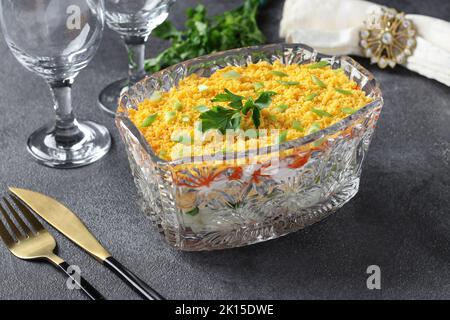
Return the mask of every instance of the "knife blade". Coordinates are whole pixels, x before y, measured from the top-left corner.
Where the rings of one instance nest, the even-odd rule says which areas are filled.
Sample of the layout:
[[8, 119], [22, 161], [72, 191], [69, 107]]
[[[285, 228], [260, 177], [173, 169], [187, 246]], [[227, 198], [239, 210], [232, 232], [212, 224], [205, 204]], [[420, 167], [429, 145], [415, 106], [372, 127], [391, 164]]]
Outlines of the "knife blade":
[[30, 190], [14, 188], [9, 188], [9, 190], [31, 208], [35, 212], [56, 229], [76, 244], [92, 255], [98, 260], [102, 262], [112, 255], [97, 241], [97, 240], [78, 217], [70, 210], [55, 200], [47, 196]]
[[9, 190], [36, 213], [57, 230], [96, 259], [98, 261], [107, 267], [117, 275], [145, 299], [152, 300], [163, 300], [164, 298], [158, 293], [121, 264], [106, 250], [92, 234], [81, 220], [72, 211], [56, 200], [46, 195], [30, 190], [10, 187]]

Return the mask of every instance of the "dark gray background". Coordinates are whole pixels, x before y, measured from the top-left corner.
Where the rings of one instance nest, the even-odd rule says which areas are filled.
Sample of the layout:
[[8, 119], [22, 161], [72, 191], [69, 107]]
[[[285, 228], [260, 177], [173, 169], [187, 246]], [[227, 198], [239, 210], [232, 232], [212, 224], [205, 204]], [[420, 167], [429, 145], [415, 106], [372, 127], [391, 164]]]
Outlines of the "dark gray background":
[[[26, 187], [49, 194], [65, 203], [79, 215], [103, 244], [121, 261], [170, 299], [239, 299], [442, 298], [450, 298], [450, 88], [400, 67], [383, 71], [368, 65], [381, 83], [385, 99], [385, 106], [365, 164], [359, 194], [335, 215], [311, 227], [279, 239], [238, 249], [212, 252], [185, 253], [171, 249], [138, 210], [136, 192], [124, 150], [112, 120], [100, 112], [96, 105], [96, 98], [102, 87], [126, 74], [126, 54], [116, 34], [107, 30], [101, 47], [95, 59], [78, 77], [74, 90], [76, 111], [80, 118], [98, 121], [108, 126], [114, 138], [114, 145], [109, 155], [95, 165], [75, 170], [56, 170], [43, 167], [32, 161], [25, 148], [27, 135], [52, 118], [51, 98], [44, 81], [24, 69], [11, 55], [4, 42], [0, 40], [0, 188], [6, 192], [6, 186]], [[64, 277], [48, 265], [17, 260], [0, 244], [0, 299], [85, 299], [80, 292], [66, 290]], [[84, 275], [110, 299], [135, 299], [139, 297], [103, 267], [56, 232], [60, 256], [81, 267]], [[393, 1], [376, 1], [410, 13], [420, 13], [449, 20], [450, 15], [449, 0], [417, 1]], [[173, 8], [170, 19], [180, 26], [184, 23], [184, 9], [204, 1], [212, 14], [235, 7], [243, 1], [208, 1], [180, 0]], [[261, 13], [261, 25], [270, 42], [278, 42], [278, 27], [283, 1], [274, 0]], [[382, 290], [372, 292], [366, 288], [366, 268], [373, 264], [380, 265], [382, 273]], [[152, 38], [148, 45], [150, 56], [159, 52], [166, 44]], [[367, 60], [359, 59], [367, 67]]]

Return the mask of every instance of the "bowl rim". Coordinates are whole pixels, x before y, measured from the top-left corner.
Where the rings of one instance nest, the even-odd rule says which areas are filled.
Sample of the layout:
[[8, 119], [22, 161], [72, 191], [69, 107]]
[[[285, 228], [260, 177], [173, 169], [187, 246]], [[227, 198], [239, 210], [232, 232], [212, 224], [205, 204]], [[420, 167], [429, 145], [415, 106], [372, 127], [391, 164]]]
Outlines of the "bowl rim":
[[[306, 50], [312, 54], [309, 63], [323, 60], [327, 60], [331, 62], [340, 61], [346, 61], [367, 79], [367, 83], [373, 83], [373, 87], [371, 91], [374, 100], [358, 110], [358, 111], [327, 127], [321, 130], [294, 140], [289, 140], [277, 145], [260, 148], [258, 150], [263, 152], [269, 154], [275, 151], [282, 151], [307, 145], [324, 137], [332, 135], [347, 127], [353, 122], [361, 118], [366, 114], [378, 107], [383, 107], [384, 101], [379, 83], [370, 71], [369, 71], [354, 59], [346, 55], [331, 55], [323, 54], [312, 48], [304, 44], [298, 43], [277, 43], [246, 47], [217, 52], [187, 60], [168, 67], [150, 75], [147, 75], [141, 80], [132, 86], [132, 89], [136, 89], [143, 83], [153, 80], [157, 81], [163, 79], [163, 76], [181, 67], [191, 66], [213, 61], [225, 56], [236, 56], [246, 50], [247, 55], [263, 50], [279, 49], [284, 52], [288, 49]], [[117, 127], [124, 125], [128, 130], [145, 150], [156, 164], [174, 167], [183, 164], [193, 164], [204, 161], [201, 156], [188, 157], [172, 160], [166, 160], [159, 157], [145, 138], [141, 132], [129, 118], [126, 111], [129, 99], [133, 96], [133, 90], [129, 90], [121, 95], [115, 119]], [[226, 161], [231, 159], [236, 160], [247, 157], [255, 150], [245, 150], [245, 152], [238, 153], [234, 152], [220, 153], [223, 157], [217, 157], [217, 155], [207, 155], [212, 158], [210, 161]]]

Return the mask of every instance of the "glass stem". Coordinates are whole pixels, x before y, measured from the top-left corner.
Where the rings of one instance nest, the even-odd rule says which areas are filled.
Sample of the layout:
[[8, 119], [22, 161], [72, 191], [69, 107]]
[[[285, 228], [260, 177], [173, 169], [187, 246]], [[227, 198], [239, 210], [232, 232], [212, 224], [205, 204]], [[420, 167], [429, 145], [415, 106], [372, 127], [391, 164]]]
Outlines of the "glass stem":
[[71, 94], [73, 80], [62, 80], [49, 83], [53, 96], [55, 113], [56, 115], [56, 120], [54, 132], [56, 143], [61, 147], [70, 147], [79, 142], [83, 139], [83, 134], [79, 128], [73, 112]]
[[145, 77], [145, 44], [148, 38], [149, 37], [129, 36], [125, 36], [124, 39], [126, 46], [128, 54], [129, 74], [129, 85], [133, 85], [140, 80]]

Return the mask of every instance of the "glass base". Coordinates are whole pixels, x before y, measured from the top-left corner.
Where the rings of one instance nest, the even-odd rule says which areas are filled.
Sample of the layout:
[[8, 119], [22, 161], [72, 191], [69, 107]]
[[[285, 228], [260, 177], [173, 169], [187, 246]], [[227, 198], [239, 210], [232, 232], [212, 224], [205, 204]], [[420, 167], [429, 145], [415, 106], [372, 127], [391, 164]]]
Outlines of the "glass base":
[[88, 165], [93, 163], [100, 159], [107, 154], [111, 146], [111, 137], [108, 131], [105, 127], [89, 121], [79, 122], [79, 128], [83, 135], [82, 140], [68, 147], [64, 147], [58, 144], [55, 139], [54, 124], [47, 125], [37, 130], [29, 137], [27, 145], [29, 152], [39, 163], [49, 167], [66, 169], [79, 167]]
[[107, 114], [113, 117], [115, 117], [116, 112], [118, 107], [119, 99], [122, 93], [126, 91], [128, 88], [129, 79], [122, 79], [112, 83], [102, 90], [99, 96], [98, 101], [99, 107]]

